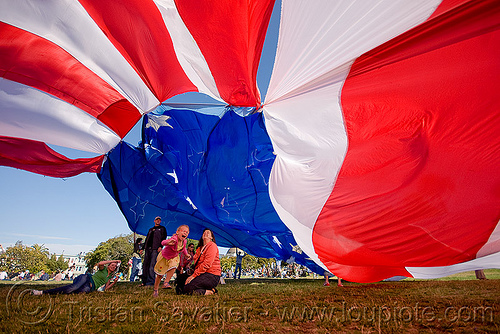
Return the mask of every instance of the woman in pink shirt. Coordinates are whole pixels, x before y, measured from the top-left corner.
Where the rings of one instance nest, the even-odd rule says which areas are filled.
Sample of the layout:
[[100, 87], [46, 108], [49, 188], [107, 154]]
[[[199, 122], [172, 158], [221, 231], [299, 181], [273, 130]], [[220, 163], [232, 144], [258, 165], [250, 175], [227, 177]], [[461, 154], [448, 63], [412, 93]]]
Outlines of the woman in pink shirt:
[[217, 293], [216, 287], [220, 281], [221, 271], [218, 248], [215, 242], [215, 238], [213, 232], [209, 229], [205, 229], [199, 241], [194, 258], [195, 268], [193, 274], [186, 279], [186, 284], [184, 287], [184, 293], [188, 294], [209, 295]]

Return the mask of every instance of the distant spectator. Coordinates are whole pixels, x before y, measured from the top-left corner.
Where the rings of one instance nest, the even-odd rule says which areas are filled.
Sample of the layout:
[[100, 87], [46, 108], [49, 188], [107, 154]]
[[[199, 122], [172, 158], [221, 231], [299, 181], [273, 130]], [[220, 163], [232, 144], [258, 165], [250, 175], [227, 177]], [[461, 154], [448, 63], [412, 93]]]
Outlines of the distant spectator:
[[63, 277], [61, 272], [57, 272], [57, 273], [54, 278], [55, 281], [61, 281]]
[[1, 271], [0, 274], [0, 280], [8, 280], [8, 275], [6, 271]]
[[144, 246], [142, 238], [137, 238], [137, 239], [134, 243], [134, 247], [132, 257], [131, 269], [130, 274], [130, 282], [134, 282], [139, 272], [139, 266], [141, 263], [141, 257], [143, 253], [143, 246]]
[[67, 280], [72, 280], [73, 278], [75, 267], [74, 265], [72, 266], [67, 270], [66, 277]]
[[42, 269], [42, 274], [40, 275], [39, 280], [46, 281], [50, 278], [49, 277], [48, 273], [47, 273], [43, 270]]
[[30, 280], [31, 278], [31, 272], [30, 274], [29, 270], [26, 270], [24, 273], [23, 281], [24, 280]]
[[130, 281], [131, 276], [132, 278], [131, 272], [132, 274], [132, 266], [133, 262], [131, 257], [127, 263], [128, 267], [128, 272], [127, 276]]
[[237, 249], [236, 256], [236, 262], [235, 275], [235, 279], [241, 279], [242, 263], [243, 258], [246, 256], [245, 252], [244, 252], [241, 250]]

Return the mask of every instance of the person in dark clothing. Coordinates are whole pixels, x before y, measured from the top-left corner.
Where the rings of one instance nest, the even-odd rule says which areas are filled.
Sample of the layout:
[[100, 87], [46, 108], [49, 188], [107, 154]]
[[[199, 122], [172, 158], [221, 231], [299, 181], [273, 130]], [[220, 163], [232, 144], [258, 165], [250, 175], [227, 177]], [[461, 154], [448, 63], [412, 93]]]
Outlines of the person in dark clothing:
[[246, 256], [245, 252], [242, 251], [237, 248], [236, 254], [236, 258], [235, 275], [234, 274], [235, 279], [241, 279], [242, 263], [243, 258]]
[[47, 274], [44, 270], [43, 273], [40, 277], [39, 280], [48, 281], [50, 277], [49, 278], [48, 272]]
[[138, 238], [134, 243], [134, 248], [132, 258], [132, 264], [130, 278], [130, 282], [134, 282], [137, 275], [139, 271], [139, 264], [141, 264], [141, 256], [143, 253], [143, 248], [144, 244], [142, 243], [143, 239], [142, 238]]
[[154, 221], [155, 225], [149, 229], [144, 245], [144, 260], [143, 264], [142, 285], [145, 286], [154, 286], [155, 276], [154, 267], [156, 263], [156, 259], [158, 255], [162, 248], [161, 242], [166, 239], [167, 235], [166, 228], [161, 225], [161, 217], [157, 216]]

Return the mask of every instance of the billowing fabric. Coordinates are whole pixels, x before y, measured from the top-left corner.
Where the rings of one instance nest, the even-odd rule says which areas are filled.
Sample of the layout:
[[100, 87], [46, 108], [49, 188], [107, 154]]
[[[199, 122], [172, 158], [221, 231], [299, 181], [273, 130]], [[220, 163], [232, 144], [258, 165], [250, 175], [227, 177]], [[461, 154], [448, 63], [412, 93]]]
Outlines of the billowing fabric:
[[156, 216], [161, 216], [169, 235], [174, 233], [179, 225], [186, 224], [190, 226], [190, 235], [200, 236], [205, 228], [211, 228], [216, 236], [217, 245], [224, 247], [238, 247], [258, 257], [273, 257], [284, 260], [292, 258], [319, 273], [324, 272], [298, 246], [291, 231], [281, 222], [270, 201], [267, 184], [274, 157], [271, 143], [264, 126], [262, 114], [255, 114], [245, 117], [240, 116], [230, 109], [223, 107], [192, 110], [186, 109], [172, 109], [163, 105], [153, 113], [144, 117], [142, 148], [135, 148], [123, 143], [111, 151], [99, 175], [101, 182], [117, 202], [133, 231], [143, 234], [147, 232]]
[[427, 277], [447, 275], [441, 268], [419, 268], [449, 266], [493, 254], [496, 260], [474, 260], [468, 270], [500, 264], [500, 239], [498, 223], [500, 216], [500, 163], [499, 110], [500, 64], [497, 59], [500, 42], [500, 3], [496, 1], [415, 1], [337, 2], [333, 5], [319, 2], [298, 4], [284, 0], [275, 67], [264, 107], [267, 128], [277, 156], [271, 173], [269, 186], [272, 202], [283, 221], [293, 232], [301, 248], [340, 277], [361, 282], [375, 281], [395, 275]]
[[[24, 146], [34, 149], [43, 145], [32, 146], [32, 141], [77, 149], [103, 155], [115, 146], [139, 120], [143, 114], [154, 110], [162, 101], [185, 92], [202, 92], [216, 99], [240, 106], [255, 106], [261, 104], [256, 82], [256, 75], [266, 29], [272, 10], [274, 1], [240, 1], [237, 7], [231, 0], [213, 2], [160, 0], [156, 1], [133, 0], [106, 2], [101, 1], [51, 0], [41, 2], [0, 0], [0, 7], [0, 130], [0, 136], [24, 140]], [[68, 164], [54, 163], [56, 159], [44, 153], [31, 158], [31, 162], [17, 167], [46, 174], [43, 170], [58, 169], [46, 175], [73, 176], [75, 164], [86, 165], [80, 168], [83, 172], [93, 161], [68, 159]], [[12, 150], [1, 150], [6, 160], [14, 160]], [[43, 169], [31, 168], [32, 164], [48, 166]], [[209, 40], [203, 41], [208, 34], [215, 36]]]
[[[93, 158], [70, 159], [56, 152], [43, 143], [35, 141], [0, 136], [0, 165], [27, 170], [36, 173], [54, 177], [65, 177], [74, 176], [84, 172], [90, 172], [95, 173], [99, 171], [103, 162], [104, 156], [100, 156]], [[49, 164], [36, 164], [42, 159], [51, 163]]]
[[[221, 246], [236, 246], [254, 255], [313, 263], [349, 281], [370, 282], [393, 276], [438, 277], [465, 270], [500, 267], [500, 120], [498, 92], [500, 85], [500, 2], [493, 0], [374, 0], [304, 1], [282, 0], [276, 59], [263, 105], [255, 77], [274, 1], [258, 0], [187, 1], [183, 0], [123, 0], [110, 3], [92, 0], [0, 1], [0, 163], [58, 177], [93, 170], [104, 153], [108, 156], [98, 177], [117, 202], [133, 231], [144, 234], [156, 215], [163, 216], [170, 234], [181, 223], [189, 223], [192, 232], [208, 226], [214, 230]], [[169, 98], [187, 92], [200, 92], [228, 105], [227, 109], [161, 106]], [[56, 155], [45, 144], [59, 145], [97, 153], [99, 157], [74, 161]], [[119, 141], [140, 118], [144, 116], [144, 137], [138, 148]]]

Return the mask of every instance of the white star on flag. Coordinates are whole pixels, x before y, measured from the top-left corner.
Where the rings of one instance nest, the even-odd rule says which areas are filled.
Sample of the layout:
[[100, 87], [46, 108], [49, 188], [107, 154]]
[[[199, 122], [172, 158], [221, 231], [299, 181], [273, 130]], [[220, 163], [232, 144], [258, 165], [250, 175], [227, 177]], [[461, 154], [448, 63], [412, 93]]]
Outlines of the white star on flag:
[[295, 246], [290, 243], [291, 248], [292, 246], [292, 251], [297, 252], [297, 253], [302, 254], [303, 252], [299, 246], [297, 245], [295, 245]]
[[280, 248], [282, 248], [281, 243], [277, 237], [275, 236], [273, 236], [273, 242], [277, 244]]
[[163, 126], [167, 126], [173, 129], [173, 126], [167, 123], [169, 122], [166, 122], [172, 117], [163, 115], [159, 116], [156, 116], [150, 115], [148, 119], [148, 123], [146, 124], [146, 128], [150, 128], [151, 127], [157, 132], [160, 127]]

